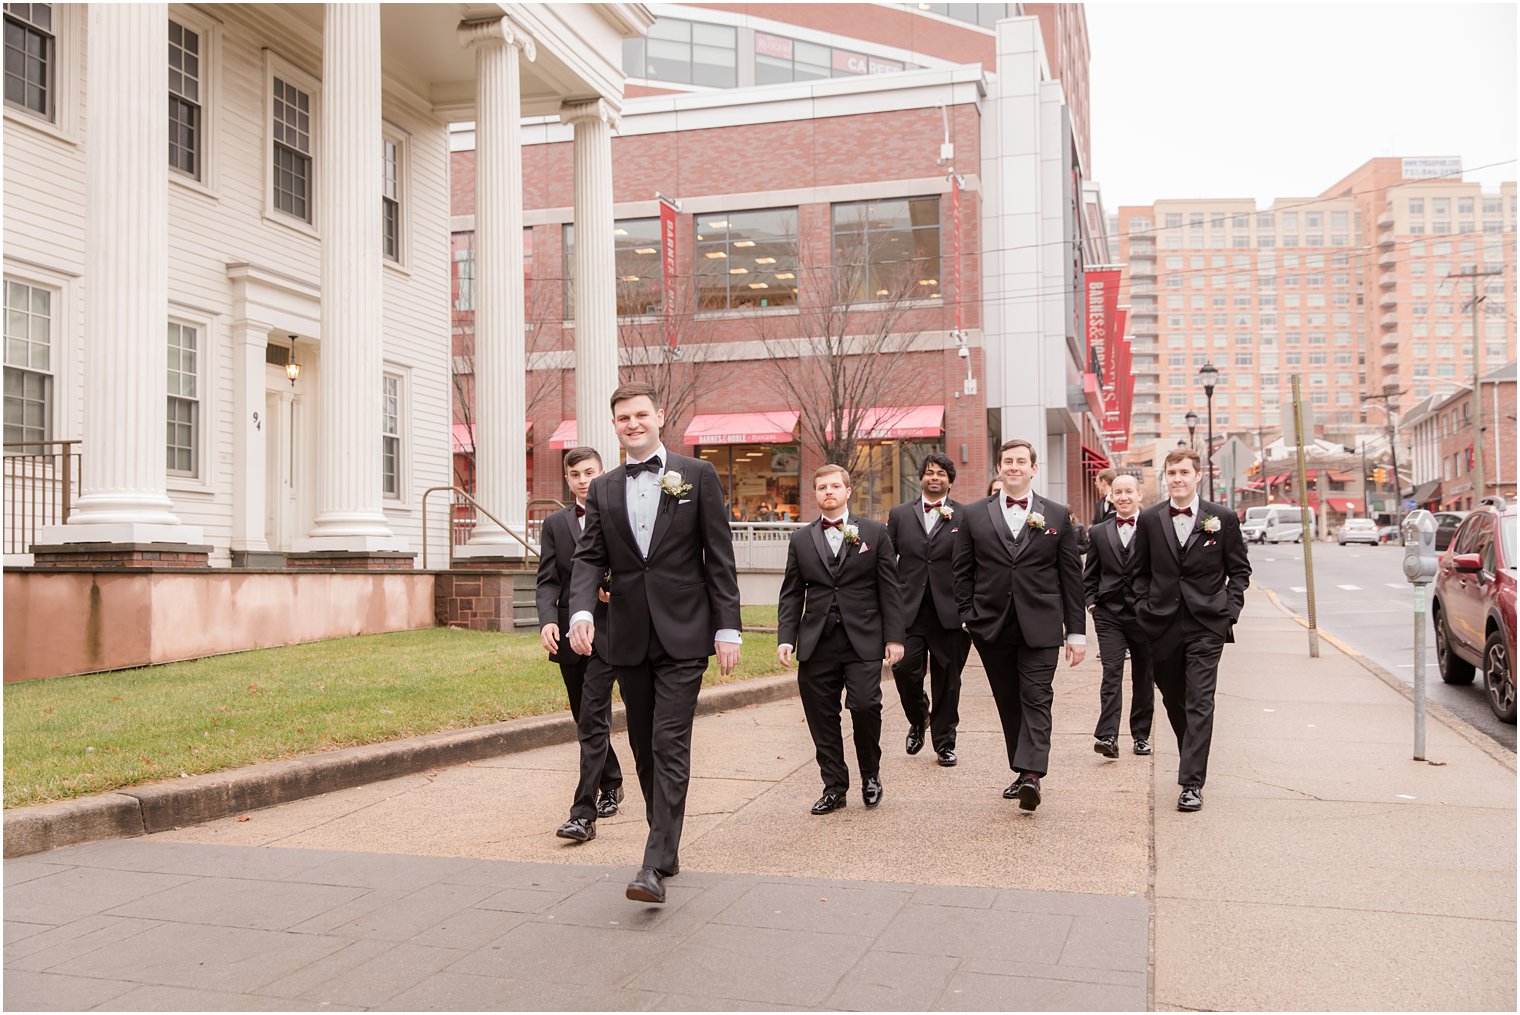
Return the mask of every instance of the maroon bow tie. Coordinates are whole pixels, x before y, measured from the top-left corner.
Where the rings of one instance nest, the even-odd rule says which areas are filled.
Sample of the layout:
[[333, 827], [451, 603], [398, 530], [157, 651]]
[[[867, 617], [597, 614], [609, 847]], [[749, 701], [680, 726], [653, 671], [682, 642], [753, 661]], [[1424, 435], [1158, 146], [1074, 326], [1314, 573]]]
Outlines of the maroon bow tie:
[[923, 508], [926, 514], [936, 510], [942, 506], [943, 502], [924, 503]]
[[1027, 509], [1029, 501], [1028, 497], [1022, 498], [1014, 498], [1010, 496], [1005, 498], [1007, 508], [1013, 508], [1015, 505], [1021, 508]]
[[836, 520], [830, 520], [826, 518], [820, 518], [821, 528], [825, 530], [832, 528], [838, 528], [842, 529], [844, 522], [843, 518]]
[[1169, 506], [1170, 514], [1173, 517], [1184, 515], [1190, 517], [1194, 514], [1191, 506], [1183, 508], [1177, 508], [1173, 506]]
[[583, 518], [586, 512], [584, 505], [576, 504], [574, 509], [577, 518]]
[[1116, 519], [1118, 525], [1123, 526], [1132, 526], [1135, 521], [1135, 517], [1125, 518], [1120, 517]]

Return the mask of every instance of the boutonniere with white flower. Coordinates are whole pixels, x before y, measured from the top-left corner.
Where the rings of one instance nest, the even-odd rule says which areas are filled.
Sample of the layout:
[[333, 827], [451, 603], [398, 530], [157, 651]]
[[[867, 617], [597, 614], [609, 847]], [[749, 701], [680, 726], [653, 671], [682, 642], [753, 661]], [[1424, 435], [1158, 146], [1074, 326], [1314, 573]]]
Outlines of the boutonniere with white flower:
[[1040, 512], [1031, 512], [1027, 518], [1027, 525], [1036, 531], [1044, 531], [1047, 527], [1045, 518]]
[[940, 518], [947, 520], [951, 519], [953, 515], [953, 508], [949, 505], [945, 504], [941, 504], [934, 509]]
[[683, 482], [682, 474], [678, 471], [668, 470], [659, 478], [659, 488], [665, 493], [677, 498], [682, 497], [692, 490], [692, 484]]
[[1221, 527], [1221, 521], [1217, 516], [1209, 515], [1204, 518], [1202, 525], [1203, 530], [1208, 533], [1216, 533], [1220, 531]]
[[860, 545], [861, 543], [858, 526], [852, 523], [847, 523], [841, 527], [841, 533], [846, 542], [852, 545]]

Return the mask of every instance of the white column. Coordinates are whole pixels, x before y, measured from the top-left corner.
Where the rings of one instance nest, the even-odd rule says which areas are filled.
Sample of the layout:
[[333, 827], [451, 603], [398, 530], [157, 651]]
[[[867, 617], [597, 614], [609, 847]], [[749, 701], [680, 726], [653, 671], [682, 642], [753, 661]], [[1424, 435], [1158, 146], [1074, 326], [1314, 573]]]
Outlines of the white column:
[[238, 320], [233, 323], [234, 411], [233, 442], [233, 519], [230, 548], [235, 551], [269, 551], [266, 523], [267, 495], [267, 445], [272, 423], [266, 419], [265, 359], [270, 326], [257, 321]]
[[321, 369], [317, 382], [317, 516], [304, 550], [404, 550], [405, 542], [391, 533], [382, 508], [381, 447], [382, 324], [381, 185], [381, 35], [378, 3], [330, 3], [325, 5], [317, 203], [321, 250]]
[[161, 2], [136, 5], [88, 4], [88, 38], [110, 42], [87, 47], [87, 93], [90, 97], [89, 131], [85, 143], [87, 163], [83, 423], [80, 493], [68, 523], [44, 528], [39, 543], [200, 543], [200, 527], [180, 525], [166, 492], [167, 306], [168, 235], [167, 228], [167, 6]]
[[[596, 448], [607, 465], [617, 464], [620, 448], [611, 420], [609, 399], [618, 382], [618, 360], [611, 135], [617, 121], [617, 109], [605, 99], [564, 104], [560, 119], [574, 128], [573, 153], [574, 164], [576, 413], [579, 444]], [[665, 434], [667, 447], [677, 438]]]
[[[524, 431], [526, 411], [525, 378], [526, 373], [523, 238], [523, 184], [521, 150], [520, 54], [534, 60], [535, 44], [505, 17], [491, 21], [461, 24], [458, 32], [461, 43], [474, 50], [476, 65], [476, 209], [475, 410], [476, 499], [482, 507], [514, 531], [522, 535], [527, 515], [527, 475]], [[521, 556], [522, 544], [482, 514], [463, 555]]]

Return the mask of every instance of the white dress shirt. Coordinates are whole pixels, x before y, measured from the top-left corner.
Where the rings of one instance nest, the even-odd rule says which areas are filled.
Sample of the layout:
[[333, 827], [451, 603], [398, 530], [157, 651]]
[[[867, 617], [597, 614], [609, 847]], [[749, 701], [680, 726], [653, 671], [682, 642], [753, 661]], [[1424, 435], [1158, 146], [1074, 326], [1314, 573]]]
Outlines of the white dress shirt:
[[[936, 524], [942, 519], [938, 510], [924, 510], [925, 506], [933, 502], [929, 502], [927, 498], [921, 497], [920, 506], [920, 512], [922, 516], [922, 523], [926, 533], [931, 535]], [[948, 498], [941, 498], [938, 503], [943, 506], [947, 505]]]
[[1200, 498], [1196, 493], [1189, 505], [1177, 505], [1173, 500], [1168, 502], [1171, 508], [1191, 507], [1193, 515], [1169, 515], [1180, 547], [1185, 543], [1199, 517], [1200, 503]]
[[[625, 485], [629, 525], [635, 537], [641, 555], [647, 559], [662, 492], [660, 488], [660, 476], [668, 470], [669, 456], [663, 443], [645, 459], [631, 460], [626, 464], [636, 464], [658, 457], [662, 468], [657, 472], [641, 471], [625, 478]], [[742, 639], [738, 629], [717, 629], [714, 638], [715, 642], [742, 644]], [[592, 613], [581, 610], [571, 618], [571, 627], [582, 620], [593, 622]], [[688, 480], [683, 474], [683, 482]]]
[[[1127, 550], [1134, 535], [1135, 524], [1123, 525], [1118, 525], [1117, 522], [1122, 516], [1114, 515], [1115, 524], [1122, 544]], [[1133, 521], [1138, 515], [1132, 515], [1128, 518]]]
[[[840, 549], [844, 541], [842, 525], [849, 523], [849, 513], [847, 508], [838, 518], [842, 526], [832, 526], [824, 530], [824, 536], [832, 553], [835, 557], [839, 556]], [[796, 647], [789, 643], [781, 643], [778, 648], [794, 649]], [[837, 520], [824, 515], [823, 518], [829, 521]]]

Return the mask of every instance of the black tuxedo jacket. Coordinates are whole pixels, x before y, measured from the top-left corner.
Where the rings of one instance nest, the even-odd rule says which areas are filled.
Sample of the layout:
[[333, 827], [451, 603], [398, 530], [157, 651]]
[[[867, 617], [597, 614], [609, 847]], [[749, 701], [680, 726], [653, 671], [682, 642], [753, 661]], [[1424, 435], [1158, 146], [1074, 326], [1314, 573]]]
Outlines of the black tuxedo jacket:
[[[1162, 638], [1183, 614], [1226, 641], [1233, 641], [1232, 628], [1241, 612], [1252, 569], [1235, 514], [1226, 507], [1200, 499], [1192, 530], [1183, 545], [1179, 547], [1166, 500], [1139, 513], [1132, 551], [1139, 557], [1133, 582], [1137, 600], [1137, 618], [1145, 634], [1154, 641]], [[1207, 518], [1219, 519], [1219, 531], [1211, 534], [1204, 529]]]
[[809, 660], [823, 634], [831, 607], [837, 604], [846, 634], [858, 657], [866, 661], [883, 659], [886, 644], [905, 642], [904, 598], [893, 543], [884, 524], [851, 515], [848, 522], [858, 527], [859, 544], [844, 543], [838, 560], [831, 554], [819, 520], [794, 531], [789, 540], [787, 563], [779, 597], [777, 643], [794, 645], [798, 660]]
[[1103, 521], [1116, 516], [1116, 510], [1113, 504], [1106, 497], [1099, 499], [1095, 508], [1091, 524], [1094, 526]]
[[679, 499], [661, 491], [647, 559], [641, 552], [628, 520], [625, 470], [621, 466], [593, 479], [588, 492], [583, 534], [575, 550], [570, 588], [570, 614], [594, 611], [603, 574], [610, 569], [613, 575], [606, 619], [606, 649], [597, 638], [597, 653], [613, 666], [636, 666], [648, 657], [651, 627], [670, 658], [683, 660], [712, 656], [717, 630], [741, 628], [739, 591], [727, 509], [716, 471], [710, 463], [671, 453], [662, 471], [677, 471], [693, 488]]
[[891, 509], [886, 529], [897, 554], [898, 573], [905, 591], [903, 606], [905, 621], [910, 624], [917, 617], [926, 589], [932, 588], [935, 608], [941, 626], [947, 629], [959, 629], [961, 624], [954, 596], [953, 561], [955, 533], [966, 506], [947, 498], [945, 503], [953, 511], [950, 519], [941, 518], [930, 533], [924, 532], [922, 499], [915, 499]]
[[[541, 550], [536, 585], [536, 601], [540, 628], [550, 623], [557, 623], [560, 631], [560, 651], [549, 655], [549, 661], [571, 663], [583, 659], [569, 648], [568, 638], [569, 618], [569, 598], [573, 558], [580, 534], [573, 506], [554, 513], [543, 521], [540, 543]], [[606, 605], [598, 601], [593, 612], [597, 641], [606, 637]]]
[[1068, 508], [1031, 494], [1030, 513], [1044, 516], [1047, 529], [1038, 532], [1026, 524], [1016, 539], [1006, 526], [1000, 493], [965, 507], [958, 527], [953, 563], [955, 596], [960, 619], [977, 639], [990, 643], [998, 637], [1007, 623], [1016, 623], [1023, 643], [1035, 649], [1061, 646], [1067, 634], [1085, 634], [1082, 571], [1075, 531]]
[[1136, 548], [1137, 534], [1132, 533], [1129, 548], [1125, 548], [1114, 516], [1093, 526], [1090, 531], [1090, 544], [1084, 570], [1085, 599], [1088, 607], [1101, 608], [1115, 615], [1134, 614], [1136, 601], [1133, 581], [1139, 558]]

